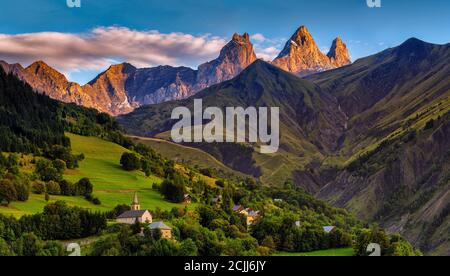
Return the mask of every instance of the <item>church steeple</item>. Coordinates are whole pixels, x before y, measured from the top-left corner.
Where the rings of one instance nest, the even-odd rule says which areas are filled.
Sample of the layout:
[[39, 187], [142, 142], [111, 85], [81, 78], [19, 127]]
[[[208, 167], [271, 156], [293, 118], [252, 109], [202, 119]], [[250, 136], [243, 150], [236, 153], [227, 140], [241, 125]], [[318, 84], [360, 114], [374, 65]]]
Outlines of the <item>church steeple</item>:
[[138, 198], [137, 192], [135, 192], [133, 201], [131, 205], [131, 210], [135, 211], [140, 210], [140, 206]]

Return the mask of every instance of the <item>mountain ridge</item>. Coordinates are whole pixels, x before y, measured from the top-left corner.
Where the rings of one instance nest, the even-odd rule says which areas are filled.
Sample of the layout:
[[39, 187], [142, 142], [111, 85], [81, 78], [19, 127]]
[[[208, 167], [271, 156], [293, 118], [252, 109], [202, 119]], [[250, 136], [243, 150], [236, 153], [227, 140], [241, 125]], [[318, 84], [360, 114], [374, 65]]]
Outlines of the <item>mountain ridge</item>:
[[[212, 85], [229, 80], [236, 76], [257, 59], [254, 47], [250, 40], [250, 36], [247, 32], [242, 35], [235, 33], [232, 38], [221, 50], [219, 56], [213, 60], [200, 65], [197, 70], [186, 67], [160, 66], [148, 68], [137, 68], [128, 63], [117, 64], [110, 67], [88, 83], [82, 86], [67, 80], [65, 76], [41, 61], [35, 62], [26, 69], [19, 65], [10, 65], [5, 62], [0, 63], [5, 70], [14, 74], [31, 85], [36, 90], [58, 100], [74, 103], [114, 115], [126, 114], [143, 105], [156, 104], [167, 101], [185, 99]], [[330, 58], [318, 50], [312, 53], [324, 60], [324, 67], [318, 69], [317, 65], [313, 62], [304, 65], [301, 73], [295, 72], [304, 75], [340, 66], [350, 60], [344, 43], [339, 43], [335, 40], [336, 46]], [[284, 69], [293, 72], [289, 67]]]

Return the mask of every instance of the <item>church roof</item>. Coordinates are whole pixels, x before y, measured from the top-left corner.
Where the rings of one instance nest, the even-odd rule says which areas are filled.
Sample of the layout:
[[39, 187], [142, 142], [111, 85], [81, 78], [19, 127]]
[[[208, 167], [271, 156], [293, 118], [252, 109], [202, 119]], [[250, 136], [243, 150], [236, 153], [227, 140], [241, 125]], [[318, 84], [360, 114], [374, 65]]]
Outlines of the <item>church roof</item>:
[[130, 210], [132, 211], [127, 211], [122, 214], [119, 216], [118, 217], [119, 219], [130, 218], [139, 218], [143, 216], [147, 211], [148, 210]]
[[153, 223], [148, 226], [150, 230], [158, 229], [165, 230], [169, 230], [173, 229], [162, 222], [155, 222]]

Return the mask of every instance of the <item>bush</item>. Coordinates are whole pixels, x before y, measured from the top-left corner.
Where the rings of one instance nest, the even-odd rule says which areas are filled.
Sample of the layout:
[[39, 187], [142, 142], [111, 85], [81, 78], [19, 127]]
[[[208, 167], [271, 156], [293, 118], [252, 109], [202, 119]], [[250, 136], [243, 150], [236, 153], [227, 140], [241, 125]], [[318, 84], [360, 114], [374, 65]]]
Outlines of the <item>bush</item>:
[[93, 185], [88, 178], [82, 178], [77, 184], [78, 194], [83, 196], [87, 196], [92, 194], [93, 190]]
[[169, 180], [168, 179], [164, 180], [162, 184], [161, 185], [161, 192], [165, 199], [171, 201], [175, 203], [179, 203], [183, 202], [185, 192], [186, 192], [184, 184], [181, 176], [176, 176], [175, 179]]
[[61, 174], [63, 174], [66, 168], [66, 162], [62, 161], [64, 160], [58, 159], [53, 161], [52, 160], [52, 164], [55, 169]]
[[0, 203], [4, 201], [6, 201], [7, 205], [9, 205], [11, 201], [17, 200], [17, 194], [16, 190], [12, 181], [8, 179], [5, 179], [0, 182]]
[[28, 200], [30, 191], [29, 183], [27, 181], [21, 180], [16, 180], [15, 182], [14, 180], [14, 185], [16, 192], [17, 196], [17, 200], [20, 201], [24, 202]]
[[32, 192], [35, 194], [44, 194], [46, 190], [45, 185], [45, 183], [41, 181], [37, 180], [32, 183]]
[[122, 157], [121, 158], [120, 163], [125, 170], [130, 171], [139, 170], [141, 167], [141, 161], [136, 154], [132, 153], [123, 153]]
[[61, 195], [61, 189], [59, 183], [58, 183], [54, 181], [49, 181], [46, 185], [46, 190], [49, 195]]

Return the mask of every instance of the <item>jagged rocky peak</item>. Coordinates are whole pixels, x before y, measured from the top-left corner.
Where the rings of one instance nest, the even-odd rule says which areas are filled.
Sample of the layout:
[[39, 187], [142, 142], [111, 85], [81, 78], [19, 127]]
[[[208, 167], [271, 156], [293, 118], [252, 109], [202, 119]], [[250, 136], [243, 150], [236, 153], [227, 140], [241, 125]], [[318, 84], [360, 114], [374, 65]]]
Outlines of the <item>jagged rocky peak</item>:
[[235, 33], [232, 38], [232, 41], [244, 43], [250, 43], [250, 37], [248, 33], [244, 33], [243, 35], [239, 35], [238, 33]]
[[330, 59], [334, 66], [339, 67], [350, 64], [351, 62], [351, 58], [348, 50], [346, 45], [341, 38], [342, 37], [337, 37], [333, 42], [329, 52], [327, 55]]
[[223, 47], [218, 58], [199, 66], [198, 71], [198, 87], [203, 88], [228, 80], [236, 76], [257, 59], [254, 49], [253, 44], [251, 43], [249, 34], [247, 33], [240, 35], [236, 33], [233, 35], [232, 40]]
[[277, 58], [272, 63], [284, 70], [303, 76], [340, 67], [349, 63], [350, 63], [350, 57], [347, 48], [341, 39], [339, 38], [334, 41], [329, 55], [322, 53], [308, 29], [304, 26], [299, 27], [286, 44], [284, 48]]
[[297, 30], [286, 44], [283, 50], [273, 62], [273, 64], [284, 70], [295, 73], [302, 76], [332, 68], [329, 58], [321, 52], [309, 31], [304, 25], [297, 29]]
[[64, 82], [68, 82], [66, 77], [55, 69], [51, 67], [43, 61], [36, 61], [26, 68], [25, 67], [25, 71], [27, 71], [27, 73], [37, 77], [44, 77], [51, 78], [55, 81]]

